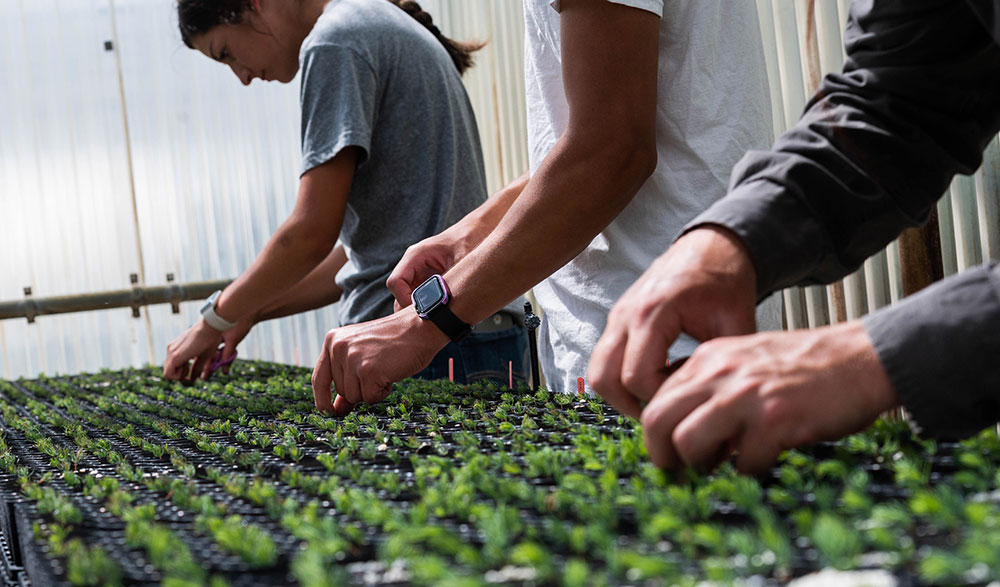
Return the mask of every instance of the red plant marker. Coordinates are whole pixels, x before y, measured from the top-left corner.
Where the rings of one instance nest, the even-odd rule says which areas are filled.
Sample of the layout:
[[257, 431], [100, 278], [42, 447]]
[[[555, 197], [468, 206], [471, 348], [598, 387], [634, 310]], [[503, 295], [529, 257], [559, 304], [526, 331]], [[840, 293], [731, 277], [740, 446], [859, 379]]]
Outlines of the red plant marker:
[[582, 377], [578, 377], [577, 381], [578, 395], [585, 395], [585, 389], [584, 378]]
[[509, 371], [509, 389], [513, 390], [513, 384], [512, 365], [512, 361], [509, 361], [508, 369]]
[[448, 367], [449, 375], [449, 381], [453, 383], [454, 381], [454, 359], [453, 357], [449, 357]]

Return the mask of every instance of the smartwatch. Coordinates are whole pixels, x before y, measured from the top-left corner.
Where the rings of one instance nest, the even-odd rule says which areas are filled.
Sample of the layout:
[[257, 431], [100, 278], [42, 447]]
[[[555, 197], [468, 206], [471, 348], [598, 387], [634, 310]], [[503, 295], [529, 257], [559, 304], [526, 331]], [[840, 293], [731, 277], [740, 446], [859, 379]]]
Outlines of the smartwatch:
[[206, 299], [200, 311], [201, 314], [206, 323], [213, 328], [220, 331], [226, 331], [236, 326], [236, 322], [230, 322], [219, 316], [216, 312], [216, 303], [223, 290], [217, 290]]
[[453, 314], [447, 305], [450, 298], [448, 290], [441, 275], [434, 274], [412, 292], [411, 300], [418, 316], [422, 319], [430, 320], [454, 342], [462, 341], [471, 331], [472, 326], [464, 322]]

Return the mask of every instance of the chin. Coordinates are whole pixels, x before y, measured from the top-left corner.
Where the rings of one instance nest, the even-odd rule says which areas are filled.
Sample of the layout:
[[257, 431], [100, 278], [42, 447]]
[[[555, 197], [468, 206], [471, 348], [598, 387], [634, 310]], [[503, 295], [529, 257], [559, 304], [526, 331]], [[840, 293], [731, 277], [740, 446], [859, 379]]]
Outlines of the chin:
[[286, 69], [282, 72], [272, 77], [273, 80], [282, 83], [290, 83], [298, 73], [299, 67], [298, 61], [296, 60]]

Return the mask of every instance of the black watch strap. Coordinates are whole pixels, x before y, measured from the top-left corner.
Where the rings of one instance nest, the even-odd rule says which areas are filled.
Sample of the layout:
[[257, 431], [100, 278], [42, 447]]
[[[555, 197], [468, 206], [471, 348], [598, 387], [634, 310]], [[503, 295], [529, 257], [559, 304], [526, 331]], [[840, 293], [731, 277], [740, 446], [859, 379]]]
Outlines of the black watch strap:
[[459, 342], [468, 336], [472, 330], [472, 326], [464, 322], [460, 319], [450, 310], [446, 304], [440, 304], [426, 313], [429, 319], [454, 342]]

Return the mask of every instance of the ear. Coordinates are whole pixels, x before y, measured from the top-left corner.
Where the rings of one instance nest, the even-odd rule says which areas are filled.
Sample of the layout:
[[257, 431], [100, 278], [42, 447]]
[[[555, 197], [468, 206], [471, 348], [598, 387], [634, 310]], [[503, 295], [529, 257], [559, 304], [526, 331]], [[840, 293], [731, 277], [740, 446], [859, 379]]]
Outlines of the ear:
[[272, 34], [272, 29], [269, 21], [274, 15], [268, 13], [274, 10], [274, 3], [269, 0], [250, 0], [249, 7], [246, 17], [246, 23], [254, 30], [262, 34]]

